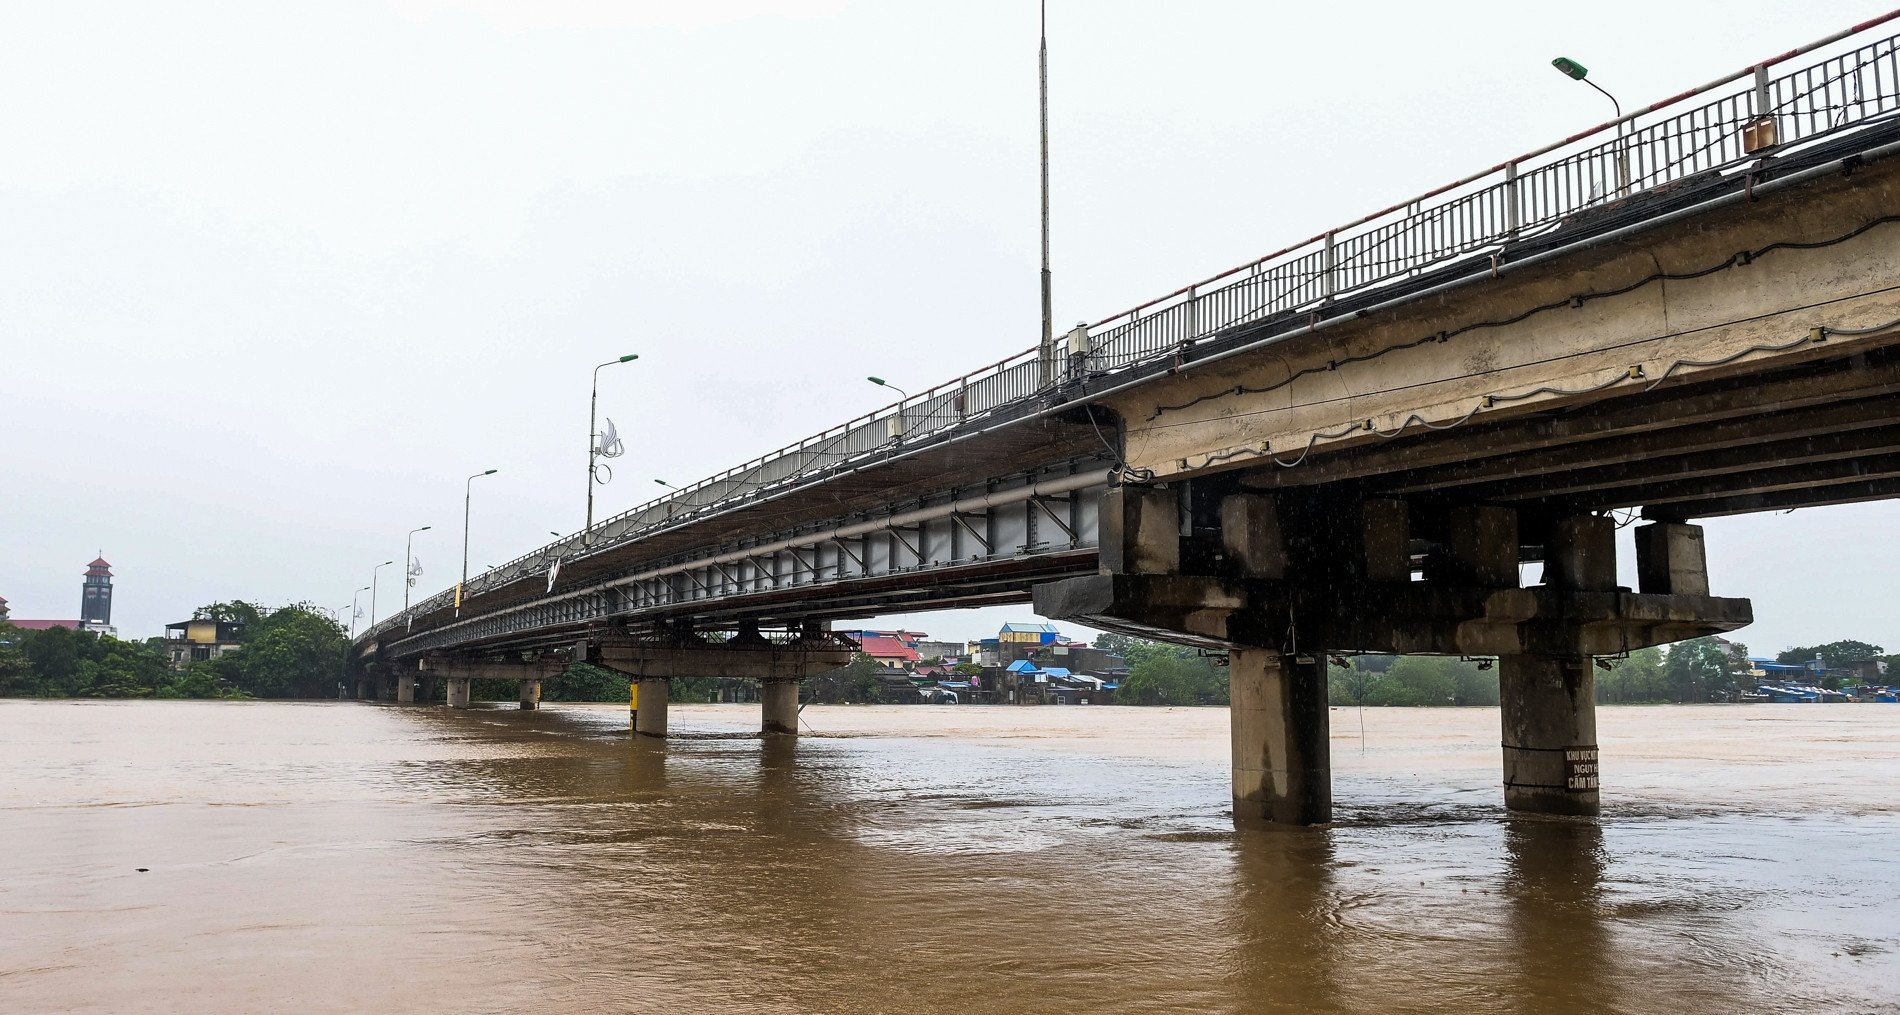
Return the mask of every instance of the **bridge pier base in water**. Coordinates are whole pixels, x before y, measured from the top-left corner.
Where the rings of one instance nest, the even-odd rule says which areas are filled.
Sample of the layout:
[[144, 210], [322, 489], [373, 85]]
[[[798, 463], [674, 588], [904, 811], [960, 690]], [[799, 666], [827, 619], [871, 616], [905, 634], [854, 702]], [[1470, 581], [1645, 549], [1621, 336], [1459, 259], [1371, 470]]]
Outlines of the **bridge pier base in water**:
[[1232, 781], [1234, 817], [1237, 822], [1269, 821], [1302, 826], [1331, 821], [1330, 748], [1325, 654], [1321, 653], [1288, 657], [1273, 649], [1236, 649], [1230, 653]]
[[[1100, 525], [1101, 573], [1037, 586], [1034, 607], [1043, 616], [1228, 652], [1235, 821], [1313, 824], [1331, 820], [1326, 653], [1312, 645], [1357, 652], [1499, 658], [1504, 800], [1511, 813], [1594, 815], [1599, 812], [1593, 658], [1740, 628], [1753, 618], [1748, 601], [1710, 597], [1698, 527], [1666, 521], [1638, 530], [1639, 593], [1617, 586], [1615, 522], [1606, 515], [1525, 511], [1503, 504], [1426, 502], [1423, 511], [1399, 497], [1359, 497], [1300, 489], [1259, 492], [1231, 476], [1117, 488], [1104, 495]], [[1519, 569], [1529, 560], [1543, 563], [1542, 584], [1523, 588]], [[1258, 483], [1278, 481], [1281, 469], [1251, 477]]]
[[1593, 663], [1589, 657], [1506, 655], [1499, 658], [1504, 796], [1507, 809], [1514, 812], [1595, 817], [1600, 811]]
[[519, 683], [519, 706], [521, 710], [538, 710], [541, 694], [541, 679], [521, 679]]
[[396, 702], [402, 704], [413, 704], [415, 700], [415, 676], [409, 672], [399, 671], [393, 675]]
[[799, 719], [799, 699], [801, 682], [797, 679], [770, 678], [760, 681], [760, 697], [762, 708], [762, 733], [766, 735], [797, 735]]
[[466, 709], [470, 708], [471, 698], [470, 689], [471, 679], [467, 677], [460, 677], [450, 676], [446, 682], [446, 703], [449, 708]]
[[670, 684], [666, 677], [643, 677], [633, 681], [632, 712], [633, 733], [640, 736], [663, 737], [668, 736], [668, 711]]

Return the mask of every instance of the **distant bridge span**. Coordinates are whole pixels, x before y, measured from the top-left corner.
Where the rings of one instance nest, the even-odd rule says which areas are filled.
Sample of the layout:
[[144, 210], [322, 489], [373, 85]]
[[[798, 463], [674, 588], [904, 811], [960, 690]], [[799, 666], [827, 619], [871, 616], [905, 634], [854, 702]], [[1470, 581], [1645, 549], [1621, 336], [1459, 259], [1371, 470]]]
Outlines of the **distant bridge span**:
[[[1900, 496], [1900, 56], [1886, 26], [1898, 11], [1193, 285], [663, 497], [477, 576], [458, 609], [451, 589], [373, 627], [356, 642], [359, 660], [462, 681], [518, 671], [524, 682], [582, 656], [627, 671], [659, 710], [646, 732], [664, 732], [664, 680], [700, 665], [783, 683], [846, 658], [826, 621], [889, 612], [1034, 601], [1044, 614], [1231, 650], [1235, 706], [1236, 816], [1302, 822], [1328, 820], [1324, 666], [1327, 652], [1384, 651], [1498, 655], [1504, 701], [1507, 803], [1515, 809], [1594, 814], [1597, 802], [1589, 659], [1747, 624], [1748, 601], [1710, 596], [1698, 518]], [[1639, 590], [1616, 587], [1614, 531], [1637, 521]], [[1543, 583], [1520, 588], [1520, 565], [1542, 560]]]

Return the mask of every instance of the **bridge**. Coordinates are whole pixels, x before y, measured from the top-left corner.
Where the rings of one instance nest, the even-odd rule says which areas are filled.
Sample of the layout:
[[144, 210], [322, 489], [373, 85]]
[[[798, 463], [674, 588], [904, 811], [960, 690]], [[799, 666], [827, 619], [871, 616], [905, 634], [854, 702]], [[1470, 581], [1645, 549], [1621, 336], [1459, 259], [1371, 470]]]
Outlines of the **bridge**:
[[[1748, 600], [1712, 596], [1700, 518], [1891, 498], [1900, 493], [1900, 64], [1891, 13], [1226, 271], [705, 479], [526, 554], [373, 626], [354, 643], [355, 662], [393, 678], [399, 700], [412, 700], [417, 678], [446, 679], [448, 703], [467, 707], [471, 678], [517, 679], [531, 708], [542, 680], [580, 659], [623, 672], [636, 687], [635, 734], [665, 736], [667, 678], [715, 674], [763, 680], [763, 730], [795, 734], [799, 680], [847, 662], [853, 648], [829, 623], [886, 612], [1032, 602], [1042, 615], [1227, 651], [1230, 666], [1235, 819], [1310, 824], [1331, 819], [1326, 673], [1330, 658], [1365, 651], [1497, 657], [1505, 802], [1512, 811], [1591, 815], [1600, 809], [1592, 667], [1634, 649], [1740, 628], [1753, 618]], [[1618, 530], [1633, 526], [1638, 588], [1618, 587]]]

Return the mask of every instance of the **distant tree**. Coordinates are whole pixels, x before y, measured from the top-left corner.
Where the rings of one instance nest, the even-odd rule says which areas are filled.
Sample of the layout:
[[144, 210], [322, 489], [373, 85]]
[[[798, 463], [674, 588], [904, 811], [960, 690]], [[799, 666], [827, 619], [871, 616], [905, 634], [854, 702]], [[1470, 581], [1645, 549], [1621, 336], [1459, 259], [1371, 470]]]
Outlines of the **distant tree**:
[[952, 668], [952, 672], [961, 676], [980, 676], [983, 672], [983, 667], [977, 664], [967, 662], [958, 664]]
[[881, 665], [863, 653], [856, 653], [849, 664], [816, 676], [808, 682], [809, 700], [827, 703], [867, 703], [882, 701], [882, 688], [878, 673]]
[[1229, 685], [1226, 671], [1191, 648], [1155, 642], [1140, 642], [1129, 649], [1130, 672], [1117, 692], [1117, 700], [1125, 704], [1148, 705], [1202, 705], [1225, 704], [1229, 702]]
[[1668, 699], [1677, 702], [1706, 702], [1716, 693], [1736, 683], [1747, 668], [1746, 647], [1738, 643], [1727, 643], [1715, 637], [1703, 637], [1670, 645], [1665, 657], [1662, 676]]
[[147, 645], [107, 638], [102, 640], [100, 658], [84, 660], [80, 665], [78, 696], [100, 698], [137, 698], [154, 697], [169, 680], [171, 672], [164, 656]]
[[1106, 632], [1099, 635], [1094, 642], [1093, 647], [1111, 654], [1127, 658], [1132, 648], [1139, 644], [1151, 644], [1150, 642], [1127, 635], [1113, 632]]
[[246, 629], [244, 645], [211, 661], [214, 674], [240, 690], [257, 697], [286, 698], [332, 697], [342, 671], [349, 638], [339, 625], [305, 605], [282, 607]]
[[[1329, 702], [1336, 705], [1369, 705], [1374, 690], [1382, 678], [1382, 670], [1377, 671], [1360, 665], [1366, 657], [1354, 657], [1347, 667], [1329, 667]], [[1392, 657], [1381, 657], [1388, 667]]]
[[1826, 669], [1843, 668], [1852, 663], [1878, 658], [1885, 652], [1882, 646], [1851, 639], [1827, 643], [1823, 645], [1794, 647], [1777, 654], [1776, 662], [1785, 665], [1809, 665], [1819, 654]]
[[1604, 703], [1650, 703], [1671, 700], [1663, 672], [1663, 653], [1659, 647], [1649, 647], [1632, 651], [1626, 656], [1612, 661], [1610, 670], [1597, 673], [1596, 682], [1596, 701]]
[[35, 694], [37, 682], [32, 661], [21, 646], [23, 632], [0, 620], [0, 697], [27, 696]]
[[578, 662], [571, 665], [560, 675], [545, 682], [543, 686], [543, 699], [553, 701], [623, 702], [629, 698], [630, 682], [628, 677], [615, 671], [583, 662]]

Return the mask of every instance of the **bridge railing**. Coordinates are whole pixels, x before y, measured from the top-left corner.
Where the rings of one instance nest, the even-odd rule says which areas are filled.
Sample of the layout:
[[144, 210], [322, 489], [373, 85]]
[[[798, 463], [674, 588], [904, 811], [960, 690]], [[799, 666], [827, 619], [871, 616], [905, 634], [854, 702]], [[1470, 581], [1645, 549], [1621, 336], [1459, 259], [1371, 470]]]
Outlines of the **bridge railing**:
[[[1072, 358], [1060, 349], [1045, 363], [1035, 347], [650, 501], [472, 578], [464, 595], [472, 595], [707, 515], [897, 453], [930, 437], [985, 424], [1008, 410], [1024, 408], [1059, 384], [1129, 370], [1172, 356], [1266, 318], [1317, 311], [1336, 299], [1394, 285], [1454, 260], [1503, 251], [1514, 242], [1553, 232], [1585, 213], [1704, 174], [1736, 171], [1758, 158], [1876, 120], [1900, 116], [1900, 37], [1872, 37], [1870, 29], [1900, 19], [1895, 11], [1418, 196], [1089, 325], [1091, 350]], [[453, 603], [452, 588], [367, 631], [368, 638]], [[1778, 73], [1791, 60], [1825, 49], [1832, 54]]]
[[[1558, 229], [1583, 213], [1702, 174], [1737, 170], [1759, 157], [1900, 112], [1900, 65], [1894, 36], [1866, 40], [1867, 30], [1900, 17], [1898, 11], [1599, 126], [1094, 323], [1093, 371], [1114, 371], [1175, 353], [1242, 324], [1317, 310], [1341, 296], [1403, 281], [1449, 261], [1501, 250], [1508, 244]], [[1847, 40], [1846, 50], [1775, 76], [1772, 71], [1790, 60]]]

